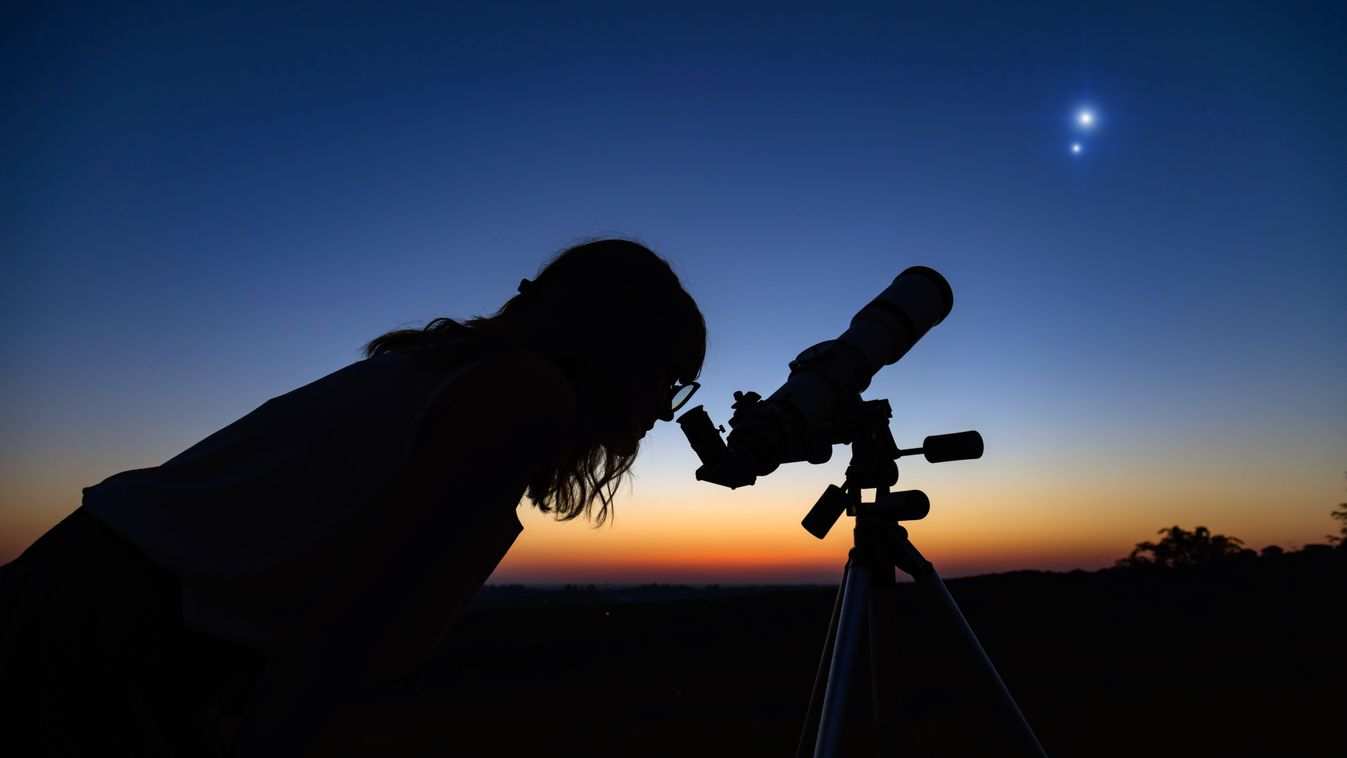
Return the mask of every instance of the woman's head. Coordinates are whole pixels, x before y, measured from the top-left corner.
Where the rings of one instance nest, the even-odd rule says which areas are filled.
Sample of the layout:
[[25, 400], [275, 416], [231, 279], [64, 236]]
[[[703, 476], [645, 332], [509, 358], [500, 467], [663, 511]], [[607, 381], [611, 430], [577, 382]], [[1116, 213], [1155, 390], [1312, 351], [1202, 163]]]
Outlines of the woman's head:
[[705, 327], [702, 315], [668, 263], [644, 246], [628, 240], [612, 239], [584, 243], [565, 250], [546, 263], [532, 280], [521, 281], [520, 294], [508, 301], [498, 314], [505, 321], [531, 321], [530, 327], [543, 329], [548, 348], [565, 351], [568, 359], [607, 361], [616, 359], [660, 361], [689, 381], [699, 372], [705, 351]]
[[441, 318], [421, 330], [405, 330], [384, 335], [366, 346], [369, 355], [391, 350], [406, 352], [466, 334], [483, 343], [526, 348], [542, 354], [558, 365], [574, 389], [582, 418], [569, 457], [535, 476], [527, 491], [532, 503], [563, 520], [592, 514], [600, 524], [606, 519], [614, 491], [631, 467], [643, 436], [665, 412], [670, 385], [696, 379], [705, 357], [706, 331], [703, 316], [667, 262], [644, 246], [628, 240], [611, 239], [588, 242], [564, 250], [541, 268], [495, 315], [459, 323]]
[[[515, 321], [534, 343], [528, 346], [556, 361], [581, 393], [596, 393], [592, 410], [618, 415], [630, 409], [632, 418], [623, 420], [641, 424], [644, 432], [662, 411], [645, 402], [655, 389], [656, 407], [663, 399], [661, 392], [677, 381], [692, 381], [700, 371], [705, 351], [706, 333], [702, 315], [667, 262], [642, 245], [626, 240], [600, 240], [568, 248], [545, 265], [533, 280], [521, 283], [521, 292], [500, 311], [504, 321]], [[619, 399], [632, 408], [619, 408]]]

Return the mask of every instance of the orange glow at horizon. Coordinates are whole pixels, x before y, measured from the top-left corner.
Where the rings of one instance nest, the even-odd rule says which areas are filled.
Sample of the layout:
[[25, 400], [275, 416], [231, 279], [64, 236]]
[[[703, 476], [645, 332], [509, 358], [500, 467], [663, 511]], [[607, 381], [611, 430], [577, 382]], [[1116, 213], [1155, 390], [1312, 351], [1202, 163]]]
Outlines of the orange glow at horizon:
[[[1205, 527], [1243, 540], [1250, 549], [1276, 544], [1291, 549], [1324, 539], [1339, 482], [1330, 474], [1324, 481], [1260, 478], [1257, 457], [1185, 458], [1172, 452], [1152, 460], [1069, 460], [1054, 461], [1052, 471], [998, 458], [936, 466], [917, 463], [905, 468], [901, 486], [927, 491], [933, 503], [930, 517], [907, 525], [915, 545], [947, 577], [1024, 569], [1061, 570], [1105, 568], [1164, 526]], [[667, 436], [641, 455], [633, 485], [619, 492], [613, 523], [596, 529], [581, 520], [560, 524], [524, 503], [518, 510], [525, 531], [489, 581], [493, 583], [836, 583], [851, 545], [851, 520], [842, 516], [825, 541], [814, 540], [798, 523], [827, 483], [841, 481], [845, 459], [820, 466], [789, 465], [751, 487], [731, 491], [694, 480], [695, 461], [682, 440]], [[8, 562], [79, 504], [79, 488], [146, 457], [120, 450], [117, 459], [72, 462], [68, 470], [10, 469], [9, 490], [0, 499], [0, 563]], [[1311, 459], [1300, 465], [1332, 472], [1331, 464]]]
[[[934, 504], [929, 518], [906, 524], [916, 547], [947, 577], [1027, 569], [1048, 570], [1097, 569], [1112, 565], [1138, 542], [1155, 538], [1157, 529], [1176, 523], [1189, 528], [1204, 524], [1216, 532], [1243, 538], [1252, 550], [1274, 543], [1290, 548], [1323, 540], [1316, 524], [1327, 526], [1326, 510], [1310, 497], [1301, 497], [1304, 506], [1272, 511], [1262, 505], [1276, 495], [1236, 480], [1225, 485], [1192, 477], [1152, 477], [1149, 486], [1111, 489], [1105, 484], [1062, 476], [1035, 485], [1030, 474], [1013, 477], [998, 471], [977, 473], [978, 463], [963, 468], [927, 469], [916, 485], [929, 493]], [[492, 583], [690, 582], [695, 583], [835, 583], [840, 576], [851, 544], [852, 521], [844, 515], [822, 542], [805, 533], [799, 522], [831, 475], [817, 469], [799, 468], [760, 481], [757, 486], [731, 491], [698, 482], [654, 481], [619, 499], [615, 523], [594, 530], [582, 522], [558, 523], [522, 504], [519, 511], [525, 531], [491, 579]]]

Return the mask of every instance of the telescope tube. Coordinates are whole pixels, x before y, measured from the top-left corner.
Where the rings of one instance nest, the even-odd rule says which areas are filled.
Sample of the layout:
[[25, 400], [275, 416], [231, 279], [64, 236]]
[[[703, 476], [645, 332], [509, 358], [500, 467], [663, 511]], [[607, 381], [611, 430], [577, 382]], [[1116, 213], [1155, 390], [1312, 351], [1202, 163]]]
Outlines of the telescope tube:
[[[767, 475], [783, 462], [810, 459], [810, 437], [832, 421], [843, 403], [863, 392], [880, 369], [899, 360], [916, 342], [951, 312], [954, 293], [946, 280], [932, 268], [917, 266], [906, 269], [884, 290], [853, 317], [848, 328], [837, 339], [809, 348], [790, 364], [792, 371], [787, 381], [769, 397], [730, 422], [733, 428], [728, 438], [728, 454], [719, 466], [704, 466], [698, 477], [714, 481], [719, 478], [714, 468], [750, 469], [755, 476]], [[727, 478], [741, 481], [740, 475]]]

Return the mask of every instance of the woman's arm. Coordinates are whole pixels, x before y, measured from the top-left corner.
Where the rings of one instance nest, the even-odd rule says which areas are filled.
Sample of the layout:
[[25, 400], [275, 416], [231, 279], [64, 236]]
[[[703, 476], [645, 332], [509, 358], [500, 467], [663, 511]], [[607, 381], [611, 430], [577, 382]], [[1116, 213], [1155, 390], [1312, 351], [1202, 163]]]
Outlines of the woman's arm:
[[576, 421], [574, 397], [558, 368], [538, 355], [521, 351], [498, 356], [466, 372], [438, 399], [424, 421], [410, 460], [384, 504], [377, 530], [361, 551], [346, 558], [362, 564], [357, 581], [306, 628], [298, 631], [285, 653], [276, 657], [260, 683], [240, 738], [240, 754], [294, 753], [310, 746], [332, 716], [376, 690], [408, 681], [425, 662], [449, 623], [494, 568], [498, 553], [483, 566], [473, 559], [490, 550], [481, 543], [498, 538], [502, 524], [518, 529], [513, 513], [532, 474], [564, 451]]

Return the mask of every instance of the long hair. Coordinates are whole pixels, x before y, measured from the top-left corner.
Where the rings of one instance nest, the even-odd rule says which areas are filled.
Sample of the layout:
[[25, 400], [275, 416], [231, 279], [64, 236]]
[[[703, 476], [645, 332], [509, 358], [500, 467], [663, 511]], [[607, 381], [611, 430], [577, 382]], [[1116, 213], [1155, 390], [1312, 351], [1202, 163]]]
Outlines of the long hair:
[[[370, 341], [363, 351], [369, 357], [392, 351], [434, 360], [438, 355], [451, 356], [455, 362], [522, 345], [531, 340], [547, 345], [550, 354], [574, 389], [583, 419], [574, 434], [569, 454], [536, 472], [526, 488], [531, 504], [565, 522], [583, 514], [601, 526], [611, 514], [614, 494], [629, 473], [640, 445], [629, 454], [615, 452], [598, 439], [603, 416], [611, 420], [628, 412], [614, 403], [611, 384], [633, 381], [622, 369], [635, 363], [665, 367], [670, 376], [685, 382], [697, 378], [705, 358], [706, 328], [702, 314], [668, 263], [643, 245], [629, 240], [609, 239], [583, 243], [563, 251], [544, 265], [533, 280], [521, 283], [521, 290], [494, 314], [460, 321], [445, 317], [434, 319], [422, 328], [393, 330]], [[543, 305], [547, 316], [539, 318]]]

